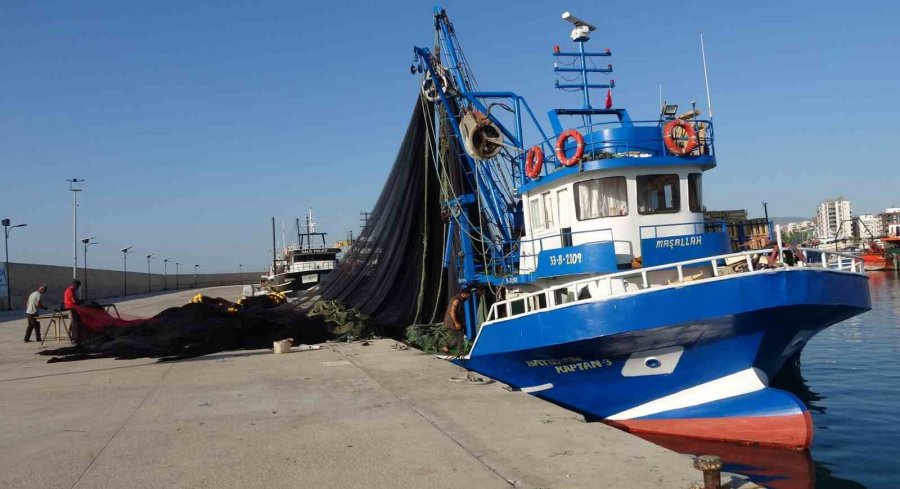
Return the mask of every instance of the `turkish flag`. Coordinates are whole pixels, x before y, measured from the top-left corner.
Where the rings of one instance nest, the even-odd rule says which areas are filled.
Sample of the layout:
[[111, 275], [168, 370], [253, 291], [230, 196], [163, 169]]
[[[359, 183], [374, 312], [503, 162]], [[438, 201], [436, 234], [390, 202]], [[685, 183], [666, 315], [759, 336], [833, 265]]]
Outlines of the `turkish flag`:
[[611, 89], [608, 89], [608, 92], [606, 97], [605, 106], [606, 110], [611, 108], [613, 104], [611, 92]]

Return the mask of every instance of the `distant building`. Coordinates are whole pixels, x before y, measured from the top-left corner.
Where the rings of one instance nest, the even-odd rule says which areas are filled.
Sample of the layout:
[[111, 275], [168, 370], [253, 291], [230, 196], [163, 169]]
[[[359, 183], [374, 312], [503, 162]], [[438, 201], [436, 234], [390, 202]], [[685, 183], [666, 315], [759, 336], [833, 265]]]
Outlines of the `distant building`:
[[799, 222], [790, 222], [781, 226], [782, 234], [785, 235], [792, 235], [791, 238], [793, 242], [802, 242], [807, 240], [816, 236], [816, 223], [812, 220], [804, 220]]
[[852, 234], [852, 229], [851, 208], [850, 201], [843, 197], [828, 200], [819, 204], [817, 215], [817, 220], [818, 226], [817, 233], [821, 239], [830, 238], [849, 238]]
[[882, 237], [884, 234], [884, 228], [882, 224], [882, 219], [880, 215], [866, 214], [862, 214], [854, 217], [853, 216], [852, 227], [853, 236], [865, 239], [873, 239]]
[[884, 213], [879, 214], [881, 221], [882, 230], [884, 235], [889, 236], [900, 236], [900, 208], [887, 208]]

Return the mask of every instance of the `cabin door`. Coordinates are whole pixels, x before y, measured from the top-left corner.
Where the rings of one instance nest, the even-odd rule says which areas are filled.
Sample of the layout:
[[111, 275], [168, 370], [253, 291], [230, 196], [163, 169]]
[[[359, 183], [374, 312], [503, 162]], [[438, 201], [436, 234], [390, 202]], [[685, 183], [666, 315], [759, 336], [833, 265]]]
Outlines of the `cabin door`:
[[559, 215], [558, 216], [560, 231], [561, 247], [569, 247], [573, 245], [572, 240], [570, 214], [571, 203], [568, 197], [568, 189], [563, 188], [557, 192], [557, 207]]

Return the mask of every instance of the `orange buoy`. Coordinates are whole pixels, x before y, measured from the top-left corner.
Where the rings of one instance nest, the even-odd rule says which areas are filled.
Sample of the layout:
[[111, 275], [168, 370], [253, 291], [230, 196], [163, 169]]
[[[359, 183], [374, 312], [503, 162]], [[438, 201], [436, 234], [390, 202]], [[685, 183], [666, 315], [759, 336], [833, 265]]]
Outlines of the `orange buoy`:
[[544, 155], [540, 146], [536, 145], [529, 149], [526, 155], [525, 170], [526, 175], [531, 179], [535, 179], [539, 176], [544, 160]]
[[[569, 129], [560, 134], [556, 144], [556, 155], [560, 163], [565, 166], [572, 166], [579, 162], [584, 153], [585, 146], [582, 134], [576, 130], [572, 129]], [[569, 138], [574, 138], [576, 142], [576, 149], [574, 155], [571, 157], [567, 157], [565, 153], [565, 145]]]
[[[684, 121], [679, 119], [675, 119], [667, 123], [663, 129], [663, 134], [664, 142], [668, 150], [673, 154], [681, 156], [687, 155], [693, 152], [698, 147], [698, 141], [693, 126]], [[687, 142], [683, 147], [677, 143], [673, 132], [676, 127], [680, 127], [684, 131], [687, 136]]]

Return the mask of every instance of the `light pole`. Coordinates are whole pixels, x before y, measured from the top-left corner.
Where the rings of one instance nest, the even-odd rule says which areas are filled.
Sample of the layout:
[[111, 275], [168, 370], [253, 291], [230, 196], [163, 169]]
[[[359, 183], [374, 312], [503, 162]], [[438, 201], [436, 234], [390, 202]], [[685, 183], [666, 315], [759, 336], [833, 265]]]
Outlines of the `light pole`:
[[127, 254], [132, 253], [132, 245], [127, 247], [120, 250], [123, 254], [123, 296], [127, 296]]
[[194, 266], [194, 288], [198, 287], [197, 286], [197, 270], [199, 266], [200, 265], [196, 264]]
[[150, 264], [151, 258], [155, 255], [153, 254], [149, 254], [147, 255], [146, 255], [148, 271], [148, 292], [149, 294], [152, 290], [151, 281], [151, 273]]
[[99, 243], [90, 241], [96, 237], [89, 237], [87, 238], [83, 238], [80, 240], [83, 245], [84, 249], [83, 270], [83, 280], [82, 299], [87, 300], [88, 296], [88, 286], [87, 263], [87, 258], [86, 258], [88, 246]]
[[176, 284], [176, 289], [180, 288], [179, 287], [179, 267], [180, 263], [178, 262], [175, 263], [176, 267], [176, 272], [175, 276]]
[[7, 310], [12, 310], [11, 305], [11, 285], [9, 269], [8, 248], [8, 240], [11, 229], [28, 226], [25, 224], [21, 224], [10, 226], [10, 219], [3, 219], [2, 224], [4, 228], [5, 246], [5, 267], [7, 295], [6, 301], [7, 305]]
[[69, 189], [72, 193], [73, 197], [73, 269], [73, 279], [77, 279], [77, 246], [78, 242], [77, 233], [77, 193], [83, 190], [78, 185], [86, 180], [74, 178], [65, 181], [69, 182]]
[[239, 280], [241, 280], [242, 274], [242, 264], [239, 264]]
[[164, 266], [164, 286], [163, 290], [167, 290], [167, 264], [170, 259], [169, 258], [165, 258], [164, 260], [163, 258]]

